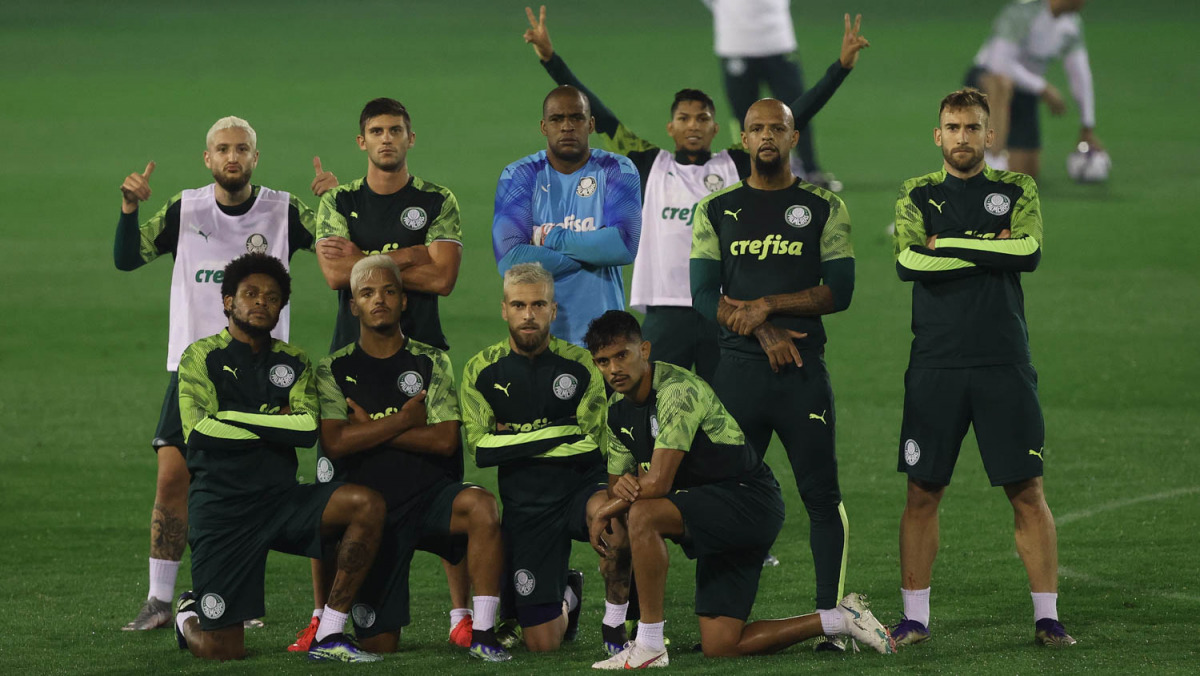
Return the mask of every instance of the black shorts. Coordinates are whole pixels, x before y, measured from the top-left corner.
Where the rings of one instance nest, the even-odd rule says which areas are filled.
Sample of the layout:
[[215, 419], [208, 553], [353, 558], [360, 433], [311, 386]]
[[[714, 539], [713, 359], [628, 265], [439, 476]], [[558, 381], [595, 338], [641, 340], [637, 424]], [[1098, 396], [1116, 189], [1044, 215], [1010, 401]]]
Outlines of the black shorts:
[[835, 446], [836, 420], [831, 382], [822, 357], [817, 353], [804, 353], [802, 367], [786, 366], [778, 374], [772, 371], [768, 361], [740, 355], [730, 350], [724, 350], [714, 380], [714, 391], [745, 433], [747, 441], [761, 457], [765, 456], [773, 432], [779, 436], [793, 470], [797, 487], [806, 506], [835, 508], [841, 501]]
[[[1014, 87], [1010, 106], [1009, 127], [1007, 145], [1008, 149], [1029, 150], [1037, 150], [1041, 149], [1039, 113], [1039, 96]], [[973, 66], [967, 73], [964, 79], [964, 85], [980, 89], [980, 76], [988, 71], [979, 66]]]
[[498, 488], [503, 505], [502, 530], [507, 543], [508, 569], [515, 589], [516, 607], [558, 603], [563, 599], [572, 541], [588, 542], [589, 538], [586, 514], [587, 502], [597, 492], [607, 490], [607, 475], [602, 462], [568, 463], [549, 461], [530, 461], [501, 466], [498, 473]]
[[399, 630], [410, 623], [409, 573], [414, 552], [418, 550], [432, 553], [452, 563], [461, 561], [466, 551], [466, 535], [453, 535], [449, 532], [455, 497], [473, 484], [447, 480], [430, 489], [421, 503], [390, 511], [375, 562], [359, 590], [351, 615], [357, 636], [362, 638]]
[[330, 497], [342, 483], [296, 485], [276, 496], [259, 500], [248, 509], [217, 515], [198, 509], [190, 509], [189, 543], [193, 554], [191, 559], [193, 588], [198, 598], [198, 611], [201, 629], [211, 631], [262, 616], [264, 612], [264, 583], [267, 553], [272, 550], [318, 559], [322, 554], [321, 521], [323, 512]]
[[160, 416], [152, 443], [152, 447], [156, 453], [161, 447], [172, 446], [184, 453], [185, 445], [179, 405], [178, 382], [178, 371], [171, 371], [168, 386], [161, 407]]
[[683, 518], [686, 533], [679, 543], [688, 557], [696, 559], [695, 611], [697, 615], [733, 617], [744, 621], [748, 618], [756, 596], [763, 561], [781, 530], [784, 519], [784, 506], [779, 485], [765, 464], [759, 476], [678, 490], [664, 496], [678, 508]]
[[696, 374], [711, 384], [719, 358], [718, 335], [718, 325], [690, 307], [660, 306], [649, 306], [642, 324], [643, 338], [651, 343], [651, 359], [670, 363], [688, 369], [695, 368]]
[[897, 469], [912, 478], [937, 485], [948, 485], [968, 426], [972, 424], [986, 471], [992, 486], [1006, 485], [1042, 476], [1045, 431], [1037, 389], [1037, 375], [1031, 363], [979, 367], [931, 369], [910, 367], [905, 374], [905, 399]]

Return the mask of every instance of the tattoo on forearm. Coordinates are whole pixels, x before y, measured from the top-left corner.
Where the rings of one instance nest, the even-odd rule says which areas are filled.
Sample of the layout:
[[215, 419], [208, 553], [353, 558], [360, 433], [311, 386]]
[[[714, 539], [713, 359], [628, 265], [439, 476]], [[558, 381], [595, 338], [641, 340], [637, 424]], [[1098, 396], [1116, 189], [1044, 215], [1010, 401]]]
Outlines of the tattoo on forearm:
[[162, 559], [176, 561], [180, 560], [187, 543], [187, 520], [157, 502], [153, 508], [151, 528], [151, 558]]
[[808, 316], [827, 314], [833, 311], [833, 297], [831, 288], [825, 284], [794, 293], [782, 294], [768, 297], [768, 302], [771, 314], [778, 314]]

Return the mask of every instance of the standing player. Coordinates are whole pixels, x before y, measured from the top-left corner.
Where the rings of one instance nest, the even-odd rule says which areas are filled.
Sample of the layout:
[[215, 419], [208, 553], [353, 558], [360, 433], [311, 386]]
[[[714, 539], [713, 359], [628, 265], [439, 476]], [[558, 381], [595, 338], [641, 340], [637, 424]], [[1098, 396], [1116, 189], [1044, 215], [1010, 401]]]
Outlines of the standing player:
[[1045, 102], [1053, 115], [1060, 115], [1067, 109], [1062, 95], [1044, 76], [1049, 60], [1061, 58], [1069, 81], [1071, 93], [1079, 108], [1081, 125], [1078, 142], [1087, 148], [1104, 150], [1095, 134], [1095, 107], [1092, 75], [1079, 13], [1086, 0], [1016, 0], [1003, 9], [994, 22], [992, 34], [978, 52], [964, 84], [982, 89], [991, 102], [994, 141], [986, 156], [989, 166], [1024, 173], [1036, 178], [1040, 169], [1039, 99]]
[[[531, 44], [546, 70], [559, 85], [572, 85], [586, 94], [596, 119], [596, 131], [604, 136], [605, 149], [628, 156], [638, 170], [642, 187], [642, 232], [632, 277], [631, 307], [645, 314], [643, 329], [652, 346], [654, 359], [692, 369], [710, 383], [718, 360], [717, 325], [692, 308], [688, 262], [696, 203], [708, 195], [750, 175], [751, 156], [741, 147], [712, 152], [712, 142], [719, 129], [712, 100], [702, 91], [684, 88], [675, 94], [667, 130], [675, 142], [672, 153], [634, 135], [598, 98], [575, 77], [551, 43], [543, 7], [536, 21], [530, 8], [525, 8], [532, 28], [525, 31], [524, 39]], [[847, 14], [840, 58], [829, 67], [821, 81], [792, 104], [797, 126], [802, 128], [823, 107], [855, 65], [859, 51], [870, 44], [858, 34], [862, 16], [857, 16], [853, 28]]]
[[842, 201], [831, 193], [795, 178], [786, 159], [797, 138], [789, 108], [775, 99], [763, 99], [749, 109], [742, 138], [754, 161], [750, 178], [704, 199], [697, 207], [691, 261], [692, 292], [696, 309], [720, 323], [721, 358], [713, 388], [743, 429], [751, 447], [763, 456], [774, 431], [783, 443], [811, 523], [810, 538], [816, 577], [816, 608], [832, 609], [840, 598], [844, 581], [848, 524], [839, 489], [835, 449], [833, 393], [823, 357], [826, 338], [820, 316], [846, 309], [852, 298], [855, 271], [848, 213]]
[[[790, 8], [790, 0], [704, 0], [713, 15], [714, 51], [721, 61], [724, 87], [737, 123], [741, 124], [751, 105], [758, 100], [764, 83], [775, 98], [787, 101], [795, 100], [805, 92], [802, 68], [798, 55], [794, 55], [797, 46]], [[808, 182], [840, 192], [841, 184], [832, 175], [822, 172], [817, 161], [812, 128], [807, 125], [796, 124], [800, 135], [795, 151], [796, 169]]]
[[762, 561], [783, 526], [784, 510], [779, 484], [710, 387], [693, 373], [669, 364], [649, 361], [651, 345], [643, 339], [637, 321], [628, 312], [610, 311], [593, 321], [586, 336], [587, 347], [612, 390], [608, 415], [609, 452], [607, 464], [613, 495], [598, 511], [590, 527], [590, 543], [603, 556], [607, 550], [603, 533], [611, 520], [627, 513], [628, 535], [640, 591], [641, 616], [636, 639], [615, 656], [592, 666], [601, 670], [666, 666], [669, 660], [663, 639], [664, 611], [668, 558], [664, 537], [680, 542], [688, 558], [696, 559], [696, 607], [705, 657], [723, 657], [773, 653], [815, 636], [852, 636], [885, 654], [896, 649], [885, 628], [874, 617], [859, 594], [846, 595], [838, 608], [785, 619], [747, 622], [757, 591]]
[[498, 601], [503, 553], [495, 498], [486, 489], [461, 482], [460, 416], [449, 359], [445, 352], [406, 337], [400, 327], [406, 300], [399, 267], [386, 255], [372, 255], [357, 262], [351, 272], [352, 313], [360, 322], [359, 340], [320, 361], [317, 377], [321, 400], [321, 437], [323, 452], [336, 464], [323, 466], [325, 475], [337, 468], [333, 478], [379, 490], [388, 504], [388, 518], [379, 554], [353, 608], [354, 632], [368, 651], [396, 652], [402, 627], [409, 623], [409, 568], [414, 550], [422, 549], [456, 562], [470, 549], [471, 580], [476, 590], [471, 656], [501, 662], [511, 658], [497, 642], [492, 629]]
[[[181, 191], [145, 223], [138, 224], [139, 204], [151, 196], [149, 181], [156, 164], [150, 161], [143, 172], [130, 174], [121, 186], [123, 199], [114, 247], [115, 267], [129, 272], [169, 252], [174, 258], [171, 292], [167, 369], [170, 376], [152, 446], [157, 454], [157, 483], [151, 526], [148, 597], [134, 620], [123, 627], [127, 630], [144, 630], [169, 626], [175, 581], [188, 532], [187, 493], [189, 478], [183, 452], [183, 430], [179, 419], [177, 373], [180, 355], [188, 344], [218, 332], [226, 323], [214, 285], [221, 285], [224, 264], [246, 252], [264, 252], [286, 261], [298, 250], [313, 250], [314, 213], [293, 195], [249, 183], [259, 158], [254, 129], [243, 119], [231, 116], [218, 120], [207, 133], [204, 161], [215, 182], [202, 188]], [[318, 195], [336, 183], [336, 177], [320, 171], [311, 188]], [[275, 336], [287, 340], [289, 324], [288, 310], [284, 307]]]
[[381, 657], [361, 650], [342, 631], [353, 600], [375, 556], [385, 515], [385, 503], [377, 493], [361, 486], [334, 484], [296, 484], [296, 446], [307, 447], [316, 443], [318, 406], [316, 379], [304, 352], [270, 335], [289, 299], [291, 284], [285, 265], [267, 254], [250, 253], [225, 265], [220, 290], [227, 327], [219, 333], [191, 344], [182, 355], [179, 368], [179, 404], [191, 481], [188, 498], [193, 590], [180, 595], [176, 619], [177, 644], [197, 657], [220, 660], [245, 658], [243, 622], [264, 613], [264, 577], [269, 549], [312, 557], [320, 555], [324, 538], [341, 537], [337, 550], [337, 572], [309, 659], [354, 662], [378, 661]]
[[1035, 638], [1040, 645], [1063, 646], [1074, 644], [1057, 617], [1057, 546], [1055, 525], [1043, 493], [1044, 424], [1037, 392], [1037, 375], [1031, 363], [1020, 273], [1033, 271], [1040, 262], [1043, 227], [1036, 183], [1027, 175], [987, 168], [983, 154], [992, 140], [987, 97], [968, 87], [943, 98], [933, 139], [943, 152], [942, 170], [904, 182], [897, 202], [895, 248], [900, 279], [913, 282], [913, 339], [906, 381], [898, 469], [908, 475], [907, 500], [899, 534], [905, 619], [894, 629], [898, 644], [918, 643], [929, 638], [929, 599], [932, 568], [938, 547], [938, 510], [968, 426], [973, 425], [986, 471], [993, 486], [1003, 486], [1015, 513], [1016, 544], [1030, 581], [1036, 623]]
[[[509, 550], [509, 568], [516, 594], [516, 612], [527, 647], [534, 651], [555, 651], [567, 635], [573, 636], [578, 622], [582, 578], [576, 576], [568, 587], [567, 568], [572, 540], [587, 541], [590, 518], [606, 499], [604, 460], [606, 449], [604, 383], [586, 350], [550, 335], [557, 308], [553, 277], [537, 263], [523, 263], [506, 270], [501, 313], [509, 325], [509, 337], [472, 357], [465, 366], [461, 392], [465, 445], [480, 467], [498, 467], [498, 487], [504, 507], [502, 527]], [[611, 654], [625, 643], [624, 622], [629, 590], [628, 551], [618, 544], [600, 562], [606, 588], [606, 610], [602, 636]], [[614, 543], [624, 536], [617, 526]]]
[[[406, 155], [416, 142], [409, 113], [403, 104], [389, 97], [370, 100], [360, 112], [358, 146], [368, 155], [367, 176], [332, 189], [320, 201], [317, 223], [317, 259], [329, 287], [338, 291], [338, 312], [330, 349], [332, 353], [354, 343], [359, 338], [359, 322], [353, 313], [349, 279], [351, 267], [368, 255], [384, 253], [400, 266], [408, 305], [401, 319], [404, 335], [441, 350], [448, 350], [438, 311], [438, 297], [449, 295], [456, 284], [462, 256], [460, 213], [456, 197], [450, 190], [410, 174]], [[468, 581], [465, 565], [456, 568], [444, 563], [451, 592], [451, 640], [464, 647], [470, 647], [470, 617], [467, 608]], [[289, 649], [305, 650], [317, 617]], [[314, 588], [318, 611], [322, 604], [319, 592], [320, 564], [314, 564]]]
[[608, 309], [624, 309], [624, 289], [620, 266], [632, 263], [637, 253], [641, 223], [638, 174], [628, 158], [601, 150], [589, 149], [589, 137], [596, 127], [586, 96], [572, 86], [554, 88], [543, 101], [542, 133], [547, 139], [547, 149], [509, 164], [501, 173], [496, 192], [492, 236], [494, 252], [501, 275], [518, 263], [537, 262], [552, 274], [560, 299], [558, 315], [549, 330], [562, 339], [580, 346], [589, 321]]

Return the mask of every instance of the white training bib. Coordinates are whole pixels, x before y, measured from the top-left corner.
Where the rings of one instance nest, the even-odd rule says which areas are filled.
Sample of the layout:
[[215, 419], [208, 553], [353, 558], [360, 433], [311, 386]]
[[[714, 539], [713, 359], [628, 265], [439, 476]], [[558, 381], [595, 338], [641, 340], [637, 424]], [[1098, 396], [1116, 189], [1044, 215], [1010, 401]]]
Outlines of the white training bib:
[[[234, 259], [248, 252], [262, 252], [278, 258], [287, 266], [289, 257], [288, 226], [289, 194], [261, 187], [253, 205], [246, 214], [231, 217], [221, 211], [215, 199], [214, 183], [202, 188], [182, 191], [180, 225], [170, 294], [170, 319], [167, 370], [177, 371], [182, 351], [192, 342], [217, 333], [227, 326], [220, 290], [224, 267]], [[284, 306], [272, 336], [286, 342], [289, 332], [289, 306]]]
[[692, 227], [696, 203], [714, 192], [733, 185], [740, 180], [735, 163], [726, 149], [716, 153], [704, 165], [684, 165], [675, 161], [674, 154], [666, 150], [660, 150], [649, 173], [643, 203], [641, 232], [638, 253], [634, 263], [631, 288], [631, 307], [644, 314], [648, 306], [691, 306], [689, 261], [692, 241]]

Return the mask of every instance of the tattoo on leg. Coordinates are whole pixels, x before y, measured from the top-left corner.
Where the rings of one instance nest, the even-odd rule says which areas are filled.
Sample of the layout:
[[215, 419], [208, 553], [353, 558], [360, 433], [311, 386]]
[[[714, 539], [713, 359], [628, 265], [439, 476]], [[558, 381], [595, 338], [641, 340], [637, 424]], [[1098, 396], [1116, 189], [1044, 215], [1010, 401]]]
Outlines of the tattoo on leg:
[[157, 502], [153, 508], [151, 528], [151, 550], [150, 554], [151, 558], [179, 561], [186, 546], [187, 534], [187, 521]]
[[343, 539], [338, 552], [337, 559], [338, 573], [326, 603], [331, 607], [341, 607], [348, 604], [352, 601], [352, 595], [350, 591], [351, 579], [359, 577], [365, 573], [369, 559], [369, 550], [363, 542]]
[[627, 602], [629, 598], [631, 579], [630, 553], [628, 549], [611, 552], [601, 560], [600, 569], [605, 582], [607, 601], [618, 604]]

